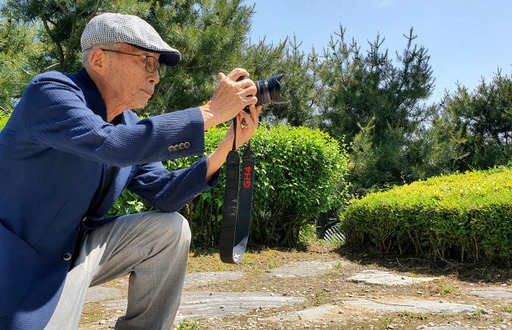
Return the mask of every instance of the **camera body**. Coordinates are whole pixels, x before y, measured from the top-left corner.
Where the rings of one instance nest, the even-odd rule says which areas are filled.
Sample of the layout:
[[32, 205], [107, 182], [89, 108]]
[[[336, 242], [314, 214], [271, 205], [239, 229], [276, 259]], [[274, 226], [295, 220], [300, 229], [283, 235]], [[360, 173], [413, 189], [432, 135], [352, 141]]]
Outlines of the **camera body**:
[[[264, 80], [255, 81], [255, 83], [257, 90], [256, 96], [258, 100], [257, 105], [266, 105], [272, 103], [287, 103], [290, 101], [280, 96], [280, 81], [285, 74], [280, 74], [270, 78], [268, 81]], [[237, 80], [247, 79], [249, 77], [243, 76]], [[244, 111], [249, 112], [247, 107]]]

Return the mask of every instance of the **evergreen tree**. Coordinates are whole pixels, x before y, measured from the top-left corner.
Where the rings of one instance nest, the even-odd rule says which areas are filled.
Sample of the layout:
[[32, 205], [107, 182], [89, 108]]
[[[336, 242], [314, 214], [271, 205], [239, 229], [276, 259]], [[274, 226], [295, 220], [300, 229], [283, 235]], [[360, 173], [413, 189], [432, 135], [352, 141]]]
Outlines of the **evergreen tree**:
[[285, 123], [291, 126], [301, 126], [316, 127], [315, 110], [321, 100], [318, 86], [321, 82], [316, 69], [318, 65], [319, 58], [313, 49], [311, 54], [306, 54], [300, 50], [301, 43], [294, 37], [293, 41], [286, 40], [275, 49], [282, 49], [277, 54], [278, 58], [276, 58], [277, 63], [274, 69], [273, 74], [284, 73], [281, 86], [281, 94], [290, 101], [288, 104], [273, 104], [267, 107], [264, 111], [264, 119], [268, 119], [271, 122], [278, 122]]
[[2, 17], [0, 25], [0, 117], [9, 115], [13, 109], [17, 101], [21, 96], [26, 85], [39, 69], [37, 66], [37, 59], [41, 50], [41, 44], [36, 41], [36, 32], [34, 26], [28, 26], [15, 22], [10, 15]]
[[[512, 156], [512, 77], [505, 75], [498, 71], [490, 83], [484, 81], [471, 93], [464, 85], [459, 85], [456, 91], [452, 94], [446, 94], [442, 103], [439, 108], [439, 112], [432, 126], [431, 141], [435, 141], [435, 145], [432, 149], [433, 154], [444, 154], [445, 163], [447, 160], [450, 166], [444, 166], [451, 171], [465, 171], [471, 169], [487, 169], [499, 165], [508, 165]], [[439, 158], [433, 158], [431, 154], [424, 157], [429, 159], [429, 163], [441, 167]]]
[[434, 86], [426, 48], [413, 45], [415, 37], [412, 28], [406, 38], [407, 44], [402, 54], [396, 54], [396, 66], [386, 50], [382, 50], [383, 40], [378, 35], [374, 42], [369, 44], [369, 50], [364, 54], [354, 39], [349, 45], [345, 40], [345, 31], [341, 26], [337, 41], [332, 37], [328, 47], [324, 49], [324, 60], [320, 65], [319, 71], [323, 84], [323, 94], [325, 98], [320, 105], [321, 121], [320, 126], [336, 138], [346, 137], [345, 141], [353, 141], [351, 155], [353, 169], [351, 175], [356, 187], [369, 188], [375, 185], [395, 184], [413, 180], [409, 158], [409, 147], [414, 138], [415, 131], [428, 116], [428, 110], [419, 103], [431, 94]]

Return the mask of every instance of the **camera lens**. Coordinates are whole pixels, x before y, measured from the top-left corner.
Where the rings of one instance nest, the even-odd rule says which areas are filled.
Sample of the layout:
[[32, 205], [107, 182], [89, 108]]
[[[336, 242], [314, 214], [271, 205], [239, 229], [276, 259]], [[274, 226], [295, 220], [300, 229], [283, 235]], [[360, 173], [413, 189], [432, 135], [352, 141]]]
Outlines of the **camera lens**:
[[283, 74], [278, 75], [274, 76], [267, 81], [263, 80], [257, 81], [255, 83], [257, 88], [257, 92], [256, 96], [258, 101], [256, 105], [266, 105], [272, 103], [287, 103], [288, 100], [280, 96], [280, 85], [279, 81], [283, 78]]
[[256, 86], [257, 88], [257, 92], [256, 96], [258, 100], [257, 104], [255, 105], [266, 105], [271, 103], [269, 88], [268, 86], [268, 82], [264, 80], [259, 80], [261, 81], [255, 81]]
[[[263, 80], [256, 81], [254, 82], [256, 86], [257, 90], [256, 96], [258, 100], [257, 105], [266, 105], [272, 103], [287, 103], [290, 101], [280, 96], [280, 84], [279, 82], [285, 74], [280, 74], [275, 76], [274, 76], [267, 81]], [[238, 79], [238, 81], [249, 78], [244, 76], [243, 76]], [[244, 110], [248, 113], [250, 112], [248, 106]]]

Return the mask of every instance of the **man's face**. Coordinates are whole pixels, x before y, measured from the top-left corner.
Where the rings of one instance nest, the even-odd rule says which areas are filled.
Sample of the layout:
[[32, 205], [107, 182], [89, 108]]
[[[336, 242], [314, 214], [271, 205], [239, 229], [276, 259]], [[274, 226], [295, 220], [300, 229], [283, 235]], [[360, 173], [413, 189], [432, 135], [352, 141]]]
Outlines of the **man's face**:
[[[145, 56], [152, 56], [158, 60], [160, 54], [146, 52], [129, 45], [123, 44], [120, 51], [104, 50], [108, 58], [108, 72], [106, 79], [110, 93], [111, 100], [124, 110], [143, 108], [147, 103], [154, 91], [155, 86], [159, 81], [159, 71], [149, 72], [146, 67], [151, 70], [156, 68], [151, 65], [155, 59], [146, 59]], [[133, 55], [142, 55], [140, 56], [131, 56]]]

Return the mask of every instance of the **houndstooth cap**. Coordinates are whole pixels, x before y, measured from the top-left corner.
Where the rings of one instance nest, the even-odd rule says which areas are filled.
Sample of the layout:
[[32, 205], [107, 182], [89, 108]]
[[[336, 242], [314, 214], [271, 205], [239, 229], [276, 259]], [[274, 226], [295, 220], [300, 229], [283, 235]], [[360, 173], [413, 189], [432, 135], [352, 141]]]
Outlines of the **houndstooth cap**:
[[145, 51], [161, 54], [159, 62], [169, 66], [177, 65], [181, 59], [181, 55], [179, 51], [169, 46], [160, 36], [153, 27], [141, 18], [136, 16], [113, 13], [104, 13], [92, 18], [83, 31], [81, 39], [81, 44], [82, 52], [100, 44], [122, 43], [126, 43]]

